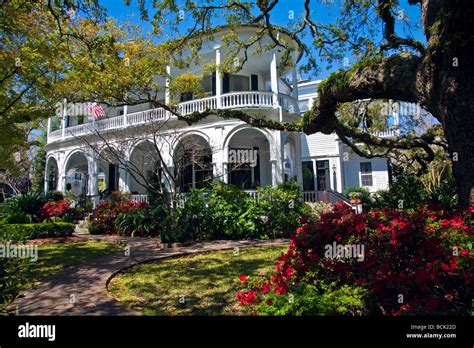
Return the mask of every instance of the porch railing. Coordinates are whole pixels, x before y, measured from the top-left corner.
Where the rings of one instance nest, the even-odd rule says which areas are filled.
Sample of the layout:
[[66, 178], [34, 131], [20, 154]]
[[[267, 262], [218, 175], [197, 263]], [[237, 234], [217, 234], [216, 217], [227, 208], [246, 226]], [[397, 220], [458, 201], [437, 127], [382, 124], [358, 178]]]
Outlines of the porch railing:
[[225, 94], [221, 96], [221, 106], [223, 109], [251, 107], [267, 107], [271, 108], [273, 105], [273, 92], [253, 91], [249, 92], [234, 92]]
[[[164, 108], [156, 108], [124, 115], [112, 117], [65, 128], [64, 131], [61, 129], [50, 132], [48, 136], [48, 143], [63, 139], [67, 139], [92, 134], [97, 131], [101, 132], [120, 129], [131, 126], [142, 125], [147, 123], [163, 121], [169, 118], [169, 114]], [[176, 109], [182, 115], [188, 115], [194, 112], [202, 112], [208, 109], [257, 108], [274, 108], [273, 93], [264, 91], [244, 91], [227, 93], [220, 96], [220, 104], [216, 96], [184, 102], [177, 105]], [[278, 97], [278, 101], [283, 109], [289, 112], [298, 113], [298, 101], [291, 96], [279, 93]]]
[[180, 103], [177, 108], [180, 114], [182, 115], [186, 115], [190, 114], [194, 112], [202, 112], [208, 109], [216, 109], [217, 107], [217, 98], [215, 97], [209, 97], [201, 99], [186, 102]]
[[[351, 205], [348, 199], [342, 195], [336, 192], [332, 191], [302, 191], [302, 198], [304, 202], [324, 202], [333, 204], [341, 202], [351, 207]], [[148, 196], [145, 194], [139, 194], [137, 195], [131, 195], [131, 200], [139, 202], [148, 202]], [[244, 190], [248, 195], [257, 200], [259, 196], [259, 192], [256, 190]], [[187, 193], [178, 194], [178, 200], [185, 202], [187, 197]]]

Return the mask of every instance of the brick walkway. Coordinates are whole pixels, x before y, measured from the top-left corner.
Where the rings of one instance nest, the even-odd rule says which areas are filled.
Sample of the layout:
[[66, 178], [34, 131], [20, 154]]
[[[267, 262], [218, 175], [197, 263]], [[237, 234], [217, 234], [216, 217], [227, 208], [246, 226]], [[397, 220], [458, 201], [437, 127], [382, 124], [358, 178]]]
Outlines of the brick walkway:
[[[18, 315], [141, 315], [127, 306], [116, 301], [107, 293], [107, 282], [119, 271], [145, 261], [162, 259], [168, 257], [209, 251], [257, 246], [276, 246], [289, 244], [287, 240], [245, 241], [217, 241], [198, 243], [191, 246], [177, 249], [158, 249], [156, 239], [119, 238], [124, 245], [124, 252], [110, 255], [87, 261], [78, 265], [67, 268], [45, 279], [33, 290], [16, 299], [11, 308], [15, 310]], [[104, 237], [93, 236], [89, 238], [107, 241], [118, 241], [116, 237]], [[126, 246], [129, 251], [129, 256], [125, 255]]]

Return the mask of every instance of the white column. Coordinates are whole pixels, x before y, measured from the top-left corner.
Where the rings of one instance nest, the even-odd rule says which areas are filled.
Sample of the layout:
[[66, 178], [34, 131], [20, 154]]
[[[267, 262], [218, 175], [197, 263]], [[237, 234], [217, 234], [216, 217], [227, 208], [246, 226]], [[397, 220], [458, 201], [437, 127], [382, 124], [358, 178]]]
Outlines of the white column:
[[278, 106], [279, 102], [278, 101], [278, 77], [277, 64], [277, 60], [275, 51], [273, 51], [272, 54], [272, 58], [270, 66], [270, 67], [271, 89], [273, 94], [273, 103], [274, 107]]
[[[168, 167], [167, 165], [168, 171], [163, 171], [163, 184], [167, 193], [171, 193], [173, 189], [176, 190], [176, 187], [173, 187], [176, 183], [173, 182], [173, 178], [170, 176], [174, 176], [174, 170], [175, 170], [174, 166], [170, 165]], [[169, 174], [168, 172], [169, 170]]]
[[272, 186], [276, 186], [282, 183], [283, 183], [283, 173], [281, 160], [275, 159], [270, 161], [272, 166]]
[[119, 191], [123, 192], [127, 192], [129, 191], [127, 183], [127, 172], [125, 167], [119, 164], [118, 172], [119, 176]]
[[128, 125], [127, 120], [128, 109], [128, 105], [124, 105], [123, 108], [123, 126], [126, 127]]
[[218, 110], [222, 107], [221, 94], [222, 96], [222, 84], [223, 84], [220, 70], [221, 58], [220, 46], [218, 45], [214, 47], [215, 52], [216, 72], [215, 71], [216, 79], [215, 83], [216, 85], [216, 104]]
[[313, 173], [314, 177], [313, 182], [314, 180], [314, 190], [317, 191], [318, 191], [317, 179], [317, 170], [316, 159], [312, 159], [313, 169]]
[[48, 117], [47, 124], [47, 135], [49, 138], [49, 134], [51, 133], [51, 117]]
[[298, 135], [294, 137], [295, 143], [295, 150], [296, 174], [298, 183], [300, 183], [301, 188], [303, 191], [303, 173], [302, 169], [301, 144], [301, 138], [299, 134], [299, 133], [296, 134]]
[[210, 138], [212, 143], [210, 144], [212, 152], [213, 174], [213, 178], [223, 181], [224, 171], [223, 165], [224, 157], [223, 138], [223, 134], [224, 126], [216, 126], [213, 133], [212, 133]]
[[166, 72], [167, 76], [165, 82], [165, 104], [168, 105], [170, 104], [170, 93], [169, 89], [170, 83], [171, 67], [169, 66], [170, 65], [166, 66]]
[[[296, 67], [293, 67], [292, 70], [292, 86], [293, 84], [292, 93], [292, 97], [298, 100], [298, 85], [297, 76]], [[295, 111], [296, 113], [296, 110]]]
[[[165, 81], [165, 105], [170, 106], [171, 102], [170, 88], [170, 84], [171, 80], [170, 81], [171, 72], [171, 68], [168, 64], [166, 67], [166, 73], [167, 75]], [[166, 118], [168, 118], [171, 116], [169, 111], [166, 111]]]
[[162, 181], [167, 192], [171, 193], [172, 189], [177, 189], [173, 187], [175, 183], [173, 182], [174, 172], [174, 162], [173, 158], [174, 152], [171, 143], [172, 139], [168, 138], [163, 139], [164, 143], [161, 148], [162, 162], [164, 162], [164, 166], [168, 170], [163, 170], [163, 174]]
[[57, 178], [57, 182], [55, 190], [61, 191], [64, 195], [66, 192], [66, 188], [65, 190], [66, 184], [67, 166], [65, 153], [63, 151], [59, 151], [56, 158], [57, 164], [57, 171], [58, 169]]
[[271, 170], [272, 168], [272, 186], [277, 186], [283, 182], [283, 161], [282, 159], [283, 155], [283, 151], [281, 139], [281, 132], [277, 131], [273, 131], [272, 133], [274, 141], [270, 145], [270, 161], [272, 165]]
[[64, 193], [62, 194], [66, 194], [67, 190], [66, 188], [67, 184], [67, 176], [66, 174], [61, 176], [60, 184], [61, 190]]
[[45, 168], [44, 183], [44, 193], [47, 193], [49, 191], [49, 187], [48, 172], [48, 167], [46, 164]]
[[63, 109], [61, 123], [62, 133], [62, 137], [64, 140], [65, 134], [66, 123], [67, 111], [67, 101], [65, 98], [63, 104]]
[[222, 173], [223, 171], [222, 181], [227, 184], [231, 183], [229, 182], [229, 178], [228, 161], [226, 158], [226, 160], [222, 162]]
[[88, 182], [87, 195], [91, 200], [94, 206], [94, 207], [99, 203], [98, 182], [98, 168], [97, 159], [95, 154], [94, 153], [88, 160]]

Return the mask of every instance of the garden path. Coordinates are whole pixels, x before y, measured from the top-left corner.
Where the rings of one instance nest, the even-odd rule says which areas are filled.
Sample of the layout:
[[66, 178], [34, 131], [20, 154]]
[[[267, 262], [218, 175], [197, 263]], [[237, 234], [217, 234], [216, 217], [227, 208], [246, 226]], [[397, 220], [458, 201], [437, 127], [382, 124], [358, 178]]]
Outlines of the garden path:
[[280, 239], [276, 240], [234, 241], [212, 241], [193, 244], [192, 246], [175, 249], [160, 249], [157, 238], [126, 238], [114, 236], [89, 236], [90, 239], [117, 242], [124, 244], [124, 252], [113, 254], [87, 261], [78, 265], [67, 268], [43, 280], [32, 290], [18, 297], [13, 303], [11, 308], [16, 311], [17, 315], [141, 315], [127, 306], [114, 300], [107, 291], [108, 282], [116, 273], [140, 263], [177, 256], [209, 251], [257, 246], [278, 246], [288, 244], [288, 240]]

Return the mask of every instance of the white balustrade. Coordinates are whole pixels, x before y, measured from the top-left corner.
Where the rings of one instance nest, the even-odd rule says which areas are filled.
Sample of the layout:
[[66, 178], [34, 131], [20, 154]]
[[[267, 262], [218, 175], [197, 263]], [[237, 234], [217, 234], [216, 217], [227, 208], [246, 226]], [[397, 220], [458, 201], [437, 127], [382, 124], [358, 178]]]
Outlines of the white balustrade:
[[49, 133], [48, 138], [48, 142], [57, 141], [55, 140], [61, 139], [62, 135], [62, 130], [60, 129]]
[[95, 130], [101, 132], [114, 129], [117, 129], [123, 126], [123, 117], [121, 116], [117, 116], [115, 117], [114, 117], [98, 120], [95, 123]]
[[235, 108], [242, 107], [272, 107], [272, 92], [251, 91], [249, 92], [234, 92], [225, 94], [221, 96], [221, 100], [222, 108], [225, 109]]
[[127, 115], [127, 121], [128, 125], [137, 125], [158, 121], [165, 120], [166, 116], [166, 110], [162, 108], [155, 108], [157, 109], [153, 109], [139, 112], [133, 113]]
[[[66, 128], [64, 134], [64, 139], [91, 134], [95, 132], [102, 132], [120, 129], [131, 126], [140, 125], [152, 122], [162, 121], [168, 119], [168, 112], [163, 108], [157, 108], [128, 114], [126, 116], [126, 123], [124, 116], [119, 116], [94, 120], [96, 121]], [[273, 93], [262, 91], [243, 91], [241, 92], [232, 92], [221, 95], [221, 109], [244, 108], [273, 108]], [[217, 96], [207, 97], [177, 104], [177, 111], [182, 115], [188, 115], [194, 112], [202, 112], [217, 108]], [[283, 94], [279, 94], [279, 101], [284, 110], [298, 114], [298, 102], [293, 97]], [[63, 138], [61, 129], [48, 134], [48, 143], [59, 140]]]
[[[351, 205], [348, 199], [339, 193], [332, 191], [303, 191], [302, 194], [303, 202], [324, 202], [333, 204], [341, 202], [351, 207]], [[130, 200], [138, 202], [148, 202], [148, 195], [144, 194], [140, 194], [138, 195], [131, 195]], [[178, 193], [177, 197], [180, 204], [184, 204], [187, 200], [189, 193]], [[258, 201], [259, 196], [259, 192], [256, 190], [244, 190], [249, 196]]]
[[208, 98], [199, 99], [185, 102], [178, 104], [178, 112], [182, 115], [186, 115], [190, 114], [194, 112], [203, 112], [207, 110], [217, 109], [217, 97], [206, 97]]
[[83, 135], [89, 133], [89, 123], [86, 124], [83, 124], [70, 127], [67, 128], [66, 127], [64, 136], [68, 138], [71, 137], [75, 137]]
[[351, 205], [348, 199], [339, 193], [332, 191], [303, 191], [303, 202], [324, 202], [333, 204], [341, 202], [351, 207]]

